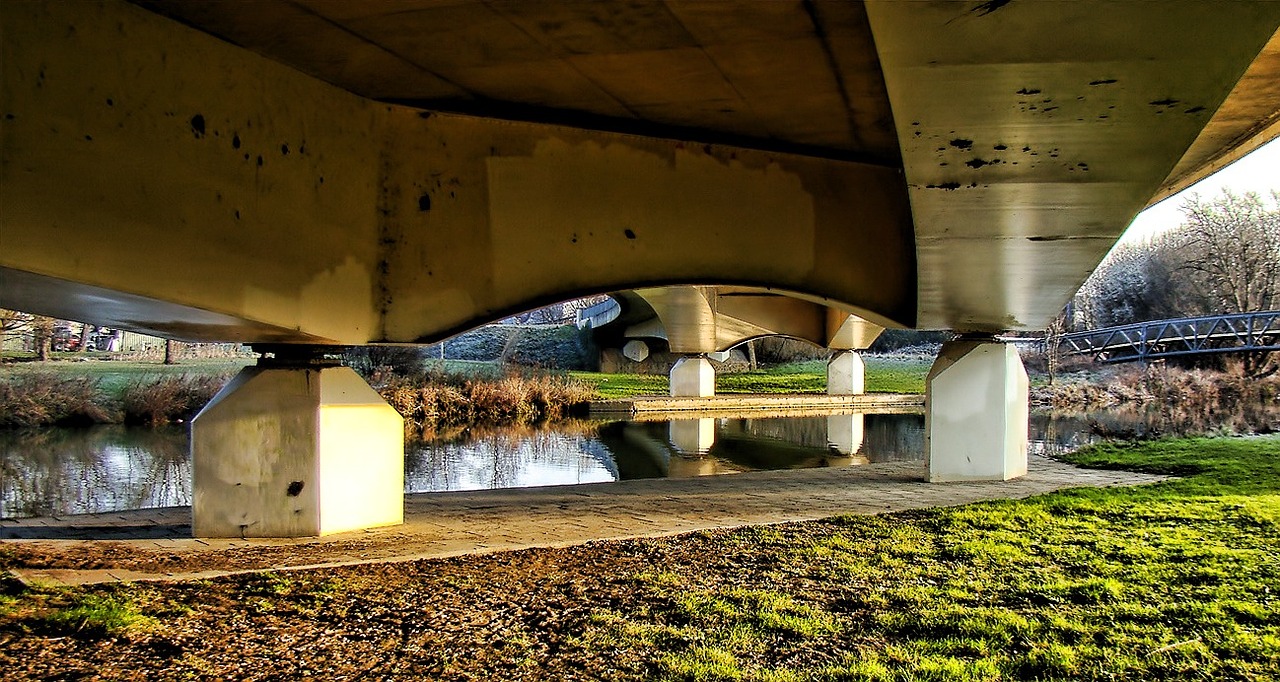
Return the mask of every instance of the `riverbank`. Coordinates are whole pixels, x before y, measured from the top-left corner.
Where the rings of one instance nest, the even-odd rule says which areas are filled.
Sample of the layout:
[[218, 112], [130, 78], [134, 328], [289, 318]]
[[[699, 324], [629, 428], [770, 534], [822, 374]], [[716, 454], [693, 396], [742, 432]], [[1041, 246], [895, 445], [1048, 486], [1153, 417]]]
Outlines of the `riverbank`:
[[1150, 486], [1061, 492], [1020, 500], [770, 526], [426, 561], [220, 578], [211, 581], [66, 588], [5, 586], [0, 601], [0, 667], [17, 680], [81, 672], [109, 679], [336, 677], [396, 675], [437, 679], [895, 680], [900, 679], [1262, 679], [1280, 675], [1280, 605], [1267, 588], [1280, 582], [1280, 437], [1163, 441], [1092, 448], [1071, 457], [1093, 465], [1180, 474], [1186, 478]]
[[[231, 376], [254, 361], [247, 359], [208, 359], [184, 361], [180, 366], [141, 362], [72, 359], [43, 363], [13, 363], [0, 365], [0, 427], [126, 423], [156, 424], [189, 421]], [[585, 412], [588, 401], [668, 394], [667, 376], [545, 371], [503, 367], [495, 363], [447, 361], [427, 363], [421, 375], [374, 377], [375, 388], [406, 420], [412, 434], [430, 434], [439, 428], [482, 423], [531, 423]], [[717, 377], [717, 391], [722, 394], [825, 394], [825, 363], [810, 361]], [[886, 356], [867, 359], [867, 388], [872, 393], [922, 393], [929, 362], [915, 357]]]

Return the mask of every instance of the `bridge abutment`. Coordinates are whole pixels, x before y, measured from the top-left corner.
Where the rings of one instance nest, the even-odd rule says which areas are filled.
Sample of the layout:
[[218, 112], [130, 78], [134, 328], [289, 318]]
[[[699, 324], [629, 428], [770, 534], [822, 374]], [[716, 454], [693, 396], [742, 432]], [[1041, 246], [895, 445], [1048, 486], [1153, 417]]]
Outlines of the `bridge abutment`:
[[196, 537], [305, 537], [403, 523], [403, 422], [399, 414], [350, 368], [335, 366], [274, 366], [261, 364], [243, 370], [217, 394], [192, 422], [193, 492], [193, 532]]
[[926, 380], [926, 423], [925, 443], [929, 482], [1007, 480], [1025, 475], [1027, 470], [1029, 403], [1029, 382], [1020, 358], [1014, 346], [989, 339], [962, 339], [945, 343]]

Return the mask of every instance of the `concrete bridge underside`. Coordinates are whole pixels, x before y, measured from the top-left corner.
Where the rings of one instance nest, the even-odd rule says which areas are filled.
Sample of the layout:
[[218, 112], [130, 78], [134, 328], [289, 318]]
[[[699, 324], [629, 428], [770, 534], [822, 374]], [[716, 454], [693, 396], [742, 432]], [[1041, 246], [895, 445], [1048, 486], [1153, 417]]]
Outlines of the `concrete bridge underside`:
[[1145, 204], [1280, 131], [1280, 6], [1273, 2], [869, 3], [397, 3], [296, 0], [147, 2], [5, 3], [0, 12], [3, 33], [1, 305], [195, 340], [355, 343], [431, 341], [506, 314], [577, 295], [664, 284], [731, 284], [782, 288], [887, 325], [989, 332], [1044, 326]]
[[[731, 286], [773, 290], [882, 326], [953, 329], [971, 334], [945, 348], [928, 381], [926, 446], [931, 480], [1011, 478], [1026, 471], [1026, 375], [1012, 350], [988, 340], [996, 332], [1045, 326], [1084, 280], [1140, 209], [1280, 133], [1280, 2], [1078, 0], [1073, 3], [964, 1], [547, 3], [321, 0], [0, 2], [0, 306], [190, 340], [322, 344], [427, 343], [511, 313], [581, 295], [669, 285]], [[401, 456], [395, 414], [349, 370], [325, 366], [302, 352], [242, 374], [208, 406], [194, 426], [196, 533], [215, 535], [305, 535], [396, 522]]]

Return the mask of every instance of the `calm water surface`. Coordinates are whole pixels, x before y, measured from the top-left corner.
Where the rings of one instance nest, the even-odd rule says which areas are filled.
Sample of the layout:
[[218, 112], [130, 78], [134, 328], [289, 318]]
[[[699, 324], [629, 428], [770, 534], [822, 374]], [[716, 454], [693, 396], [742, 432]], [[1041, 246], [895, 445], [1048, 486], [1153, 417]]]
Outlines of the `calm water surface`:
[[[572, 422], [539, 429], [517, 427], [476, 429], [446, 440], [411, 443], [406, 448], [406, 493], [603, 482], [630, 479], [730, 474], [743, 471], [862, 465], [890, 461], [923, 461], [923, 413], [744, 419], [689, 419], [654, 422]], [[191, 472], [186, 428], [101, 427], [0, 432], [0, 518], [89, 513], [191, 504]], [[1129, 436], [1152, 431], [1152, 414], [1135, 410], [1068, 415], [1032, 414], [1031, 451], [1037, 454], [1054, 454], [1102, 439], [1103, 434]], [[1196, 424], [1197, 431], [1211, 425]]]

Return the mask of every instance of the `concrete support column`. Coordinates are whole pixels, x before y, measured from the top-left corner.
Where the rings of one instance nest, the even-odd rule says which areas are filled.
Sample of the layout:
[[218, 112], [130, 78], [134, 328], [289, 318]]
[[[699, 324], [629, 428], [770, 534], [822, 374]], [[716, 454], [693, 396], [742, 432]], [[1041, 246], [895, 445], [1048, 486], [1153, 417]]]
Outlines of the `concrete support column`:
[[856, 351], [848, 350], [835, 351], [827, 364], [827, 394], [832, 395], [862, 395], [865, 391], [865, 371], [864, 364], [860, 356]]
[[670, 396], [675, 397], [709, 397], [715, 395], [715, 371], [707, 357], [683, 357], [677, 361], [670, 372]]
[[352, 369], [335, 366], [276, 367], [261, 365], [244, 369], [216, 395], [192, 422], [193, 491], [193, 530], [196, 537], [302, 537], [403, 523], [404, 450], [402, 418]]
[[944, 344], [927, 378], [925, 443], [929, 482], [1005, 480], [1026, 475], [1029, 413], [1029, 382], [1019, 356], [1014, 346], [987, 339], [962, 339]]

